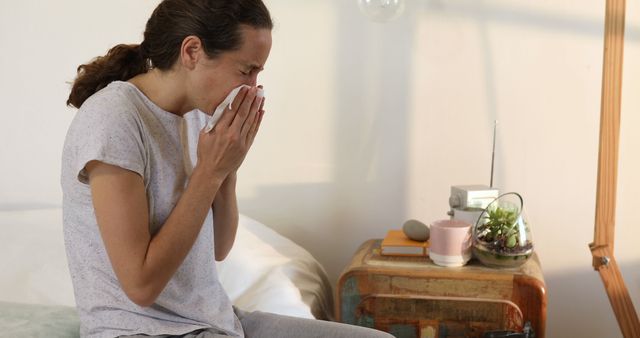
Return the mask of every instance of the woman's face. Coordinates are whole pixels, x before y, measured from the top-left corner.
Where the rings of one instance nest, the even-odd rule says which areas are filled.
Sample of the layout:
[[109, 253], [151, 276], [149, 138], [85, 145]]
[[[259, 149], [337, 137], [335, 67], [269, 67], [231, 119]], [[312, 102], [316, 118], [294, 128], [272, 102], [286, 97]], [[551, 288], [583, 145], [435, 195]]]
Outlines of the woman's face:
[[270, 52], [272, 42], [270, 29], [258, 29], [241, 24], [240, 29], [242, 40], [240, 48], [234, 51], [225, 52], [212, 59], [206, 56], [200, 58], [191, 74], [189, 95], [194, 106], [207, 114], [212, 114], [216, 107], [224, 100], [231, 90], [241, 85], [257, 86], [258, 75], [263, 69]]

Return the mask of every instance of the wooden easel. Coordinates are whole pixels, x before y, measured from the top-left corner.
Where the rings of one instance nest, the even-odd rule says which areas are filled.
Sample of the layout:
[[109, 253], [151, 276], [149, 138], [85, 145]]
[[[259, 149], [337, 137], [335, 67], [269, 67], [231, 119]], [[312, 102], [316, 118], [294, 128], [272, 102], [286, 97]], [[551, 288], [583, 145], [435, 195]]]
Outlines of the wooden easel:
[[593, 258], [593, 268], [599, 272], [624, 338], [640, 337], [640, 322], [614, 256], [614, 244], [618, 154], [620, 123], [621, 91], [625, 18], [625, 0], [607, 0], [606, 4], [604, 50], [602, 88], [600, 132], [595, 222], [594, 242], [589, 245]]

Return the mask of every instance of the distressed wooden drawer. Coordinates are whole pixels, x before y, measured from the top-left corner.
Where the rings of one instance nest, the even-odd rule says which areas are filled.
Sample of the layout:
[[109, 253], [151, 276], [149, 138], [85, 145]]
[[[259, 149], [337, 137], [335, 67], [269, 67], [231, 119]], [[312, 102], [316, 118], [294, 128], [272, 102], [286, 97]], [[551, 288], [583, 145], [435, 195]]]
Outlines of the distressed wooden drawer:
[[484, 332], [492, 330], [522, 330], [525, 323], [529, 322], [538, 338], [544, 338], [546, 315], [546, 291], [539, 262], [536, 255], [519, 269], [496, 269], [485, 267], [472, 260], [467, 266], [459, 268], [446, 268], [438, 266], [426, 257], [398, 257], [380, 256], [380, 240], [369, 240], [360, 247], [338, 281], [336, 308], [336, 318], [341, 322], [380, 329], [391, 333], [398, 337], [482, 337]]

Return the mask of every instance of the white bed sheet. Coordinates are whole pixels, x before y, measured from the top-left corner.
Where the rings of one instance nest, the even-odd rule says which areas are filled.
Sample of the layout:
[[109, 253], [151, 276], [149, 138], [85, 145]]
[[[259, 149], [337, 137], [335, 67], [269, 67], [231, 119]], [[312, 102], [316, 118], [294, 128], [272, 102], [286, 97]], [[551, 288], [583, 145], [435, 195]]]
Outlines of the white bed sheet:
[[[257, 310], [307, 318], [332, 318], [332, 292], [324, 268], [306, 250], [262, 224], [241, 214], [235, 245], [226, 260], [218, 263], [221, 282], [236, 306], [247, 311]], [[28, 210], [7, 210], [0, 208], [0, 302], [75, 306], [74, 296], [66, 262], [62, 231], [62, 213], [60, 208], [51, 208]]]

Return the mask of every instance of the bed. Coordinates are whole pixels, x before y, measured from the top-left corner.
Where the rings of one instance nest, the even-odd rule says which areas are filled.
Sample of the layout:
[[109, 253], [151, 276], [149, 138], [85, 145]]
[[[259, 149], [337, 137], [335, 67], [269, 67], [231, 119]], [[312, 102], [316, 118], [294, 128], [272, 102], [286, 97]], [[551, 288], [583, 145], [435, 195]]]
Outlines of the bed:
[[[0, 336], [13, 337], [78, 337], [79, 326], [71, 282], [68, 272], [62, 234], [62, 210], [56, 207], [40, 208], [9, 208], [0, 206], [0, 230], [2, 234], [2, 244], [0, 250]], [[222, 283], [234, 304], [241, 309], [249, 311], [264, 311], [306, 318], [332, 319], [332, 290], [325, 271], [319, 262], [303, 248], [259, 222], [241, 214], [235, 245], [225, 261], [218, 263], [219, 275]]]

